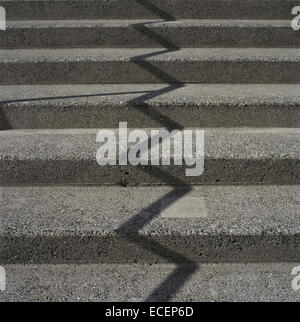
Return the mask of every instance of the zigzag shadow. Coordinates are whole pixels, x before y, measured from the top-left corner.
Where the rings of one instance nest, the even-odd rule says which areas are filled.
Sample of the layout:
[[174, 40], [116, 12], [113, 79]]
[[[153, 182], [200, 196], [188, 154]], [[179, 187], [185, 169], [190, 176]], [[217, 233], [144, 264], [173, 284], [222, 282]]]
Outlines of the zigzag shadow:
[[[195, 271], [197, 267], [197, 263], [188, 259], [180, 254], [170, 250], [161, 245], [141, 236], [136, 237], [139, 230], [156, 217], [159, 214], [155, 214], [145, 217], [141, 215], [148, 207], [124, 223], [115, 231], [129, 241], [136, 243], [143, 248], [151, 251], [161, 256], [174, 259], [178, 267], [159, 285], [158, 285], [146, 299], [146, 301], [166, 301], [171, 300]], [[154, 76], [162, 82], [168, 84], [165, 88], [148, 92], [142, 92], [140, 97], [133, 99], [128, 102], [133, 107], [140, 111], [138, 106], [141, 104], [147, 108], [147, 115], [151, 118], [158, 121], [163, 120], [162, 127], [166, 127], [169, 130], [175, 129], [182, 130], [184, 127], [180, 124], [154, 110], [151, 106], [147, 104], [147, 100], [154, 98], [165, 93], [171, 92], [184, 86], [180, 81], [149, 63], [146, 59], [151, 57], [176, 51], [180, 49], [177, 45], [154, 33], [146, 27], [152, 22], [147, 23], [139, 23], [133, 26], [136, 30], [152, 39], [155, 39], [160, 46], [166, 49], [140, 56], [132, 57], [131, 61]], [[170, 202], [164, 202], [164, 208], [168, 207], [177, 200], [183, 197], [191, 191], [191, 187], [183, 182], [178, 178], [170, 176], [170, 181], [174, 182], [172, 191], [154, 203], [148, 206], [150, 210], [153, 207], [163, 210], [161, 202], [162, 200]], [[9, 103], [25, 102], [45, 100], [66, 99], [70, 98], [130, 94], [128, 93], [111, 93], [109, 94], [96, 94], [65, 96], [32, 98], [27, 98], [0, 102], [0, 116], [1, 120], [0, 125], [0, 130], [10, 129], [11, 127], [2, 110], [1, 105]], [[165, 21], [173, 21], [176, 19], [166, 12], [158, 8], [153, 4], [147, 0], [134, 0], [147, 9], [150, 10]], [[157, 169], [141, 167], [141, 170], [149, 172], [152, 176], [161, 177], [161, 171]], [[180, 265], [184, 262], [184, 266]]]
[[[151, 251], [161, 256], [172, 258], [177, 258], [176, 263], [180, 262], [184, 262], [185, 266], [177, 265], [176, 269], [159, 285], [158, 285], [146, 299], [146, 301], [167, 301], [171, 300], [195, 271], [197, 267], [196, 262], [192, 261], [185, 257], [141, 236], [136, 237], [137, 231], [154, 219], [159, 214], [153, 214], [141, 221], [142, 212], [140, 212], [133, 217], [118, 228], [116, 231], [129, 241], [136, 243], [143, 248]], [[167, 49], [145, 55], [133, 57], [131, 61], [158, 78], [161, 82], [168, 83], [168, 86], [162, 90], [141, 96], [137, 100], [148, 107], [147, 113], [151, 117], [155, 117], [155, 119], [161, 119], [164, 117], [154, 110], [145, 102], [149, 99], [171, 91], [175, 90], [185, 85], [172, 76], [164, 72], [150, 63], [146, 61], [147, 58], [175, 51], [180, 49], [179, 47], [160, 36], [158, 36], [145, 26], [151, 23], [140, 23], [133, 26], [138, 31], [157, 41], [162, 47], [166, 47]], [[169, 203], [164, 203], [164, 207], [167, 208], [178, 199], [183, 197], [191, 190], [190, 186], [184, 183], [178, 178], [172, 177], [170, 181], [174, 182], [174, 190], [149, 206], [149, 210], [153, 207], [163, 210], [161, 200], [168, 200]], [[151, 10], [161, 18], [169, 21], [175, 19], [167, 13], [161, 10], [147, 0], [133, 0]], [[169, 119], [161, 125], [167, 127], [169, 130], [174, 129], [182, 130], [184, 127], [178, 123]], [[161, 177], [161, 171], [150, 168], [144, 168], [143, 171], [151, 172], [150, 174], [157, 177]], [[168, 198], [169, 196], [174, 195], [175, 191], [177, 198]], [[128, 103], [135, 103], [134, 99]], [[133, 231], [131, 227], [135, 227]]]

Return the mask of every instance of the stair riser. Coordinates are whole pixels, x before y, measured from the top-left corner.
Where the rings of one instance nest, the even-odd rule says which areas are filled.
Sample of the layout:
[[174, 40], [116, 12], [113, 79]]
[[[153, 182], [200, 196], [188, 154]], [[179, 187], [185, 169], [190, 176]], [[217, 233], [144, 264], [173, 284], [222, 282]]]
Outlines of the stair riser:
[[287, 159], [277, 160], [229, 160], [205, 158], [205, 169], [203, 175], [190, 177], [185, 175], [185, 169], [191, 168], [187, 166], [152, 166], [144, 167], [128, 165], [129, 166], [99, 166], [96, 162], [96, 157], [95, 160], [79, 161], [63, 160], [58, 161], [36, 160], [23, 161], [19, 160], [2, 160], [0, 163], [1, 174], [0, 179], [1, 184], [101, 184], [132, 185], [155, 184], [222, 184], [237, 183], [244, 184], [270, 183], [285, 184], [300, 184], [300, 164], [299, 160], [291, 160]]
[[240, 47], [300, 47], [300, 38], [296, 32], [292, 30], [290, 24], [283, 27], [237, 27], [197, 26], [155, 27], [148, 25], [139, 24], [135, 25], [108, 27], [110, 26], [82, 27], [65, 28], [63, 27], [46, 27], [40, 28], [36, 27], [20, 28], [16, 27], [8, 28], [0, 40], [0, 48], [45, 48], [90, 47], [136, 47], [165, 47], [169, 48], [182, 47], [198, 47], [209, 46], [213, 47], [222, 46], [227, 47], [231, 46]]
[[9, 235], [0, 237], [0, 264], [31, 263], [126, 263], [154, 263], [185, 262], [190, 261], [215, 263], [226, 262], [300, 262], [300, 234], [292, 236], [236, 236], [232, 235], [200, 236], [191, 235], [190, 237], [174, 236], [141, 236], [128, 234], [124, 236], [117, 236], [113, 237], [100, 234], [103, 236], [92, 236], [48, 237], [44, 236], [32, 237], [10, 237]]
[[150, 0], [128, 0], [90, 1], [81, 0], [77, 1], [61, 1], [57, 0], [51, 1], [8, 1], [2, 0], [0, 5], [6, 8], [8, 19], [42, 19], [75, 18], [101, 18], [105, 19], [132, 18], [160, 18], [164, 19], [185, 18], [203, 19], [208, 18], [216, 19], [229, 18], [286, 19], [291, 18], [291, 12], [293, 7], [299, 5], [298, 0], [249, 0], [245, 1], [241, 0], [228, 0], [224, 1], [216, 0]]
[[147, 61], [138, 60], [134, 61], [100, 61], [94, 62], [90, 61], [74, 62], [76, 61], [54, 62], [27, 62], [19, 63], [15, 62], [3, 63], [0, 64], [0, 74], [4, 76], [0, 79], [0, 84], [6, 85], [13, 84], [31, 84], [94, 83], [174, 83], [182, 82], [219, 83], [300, 83], [300, 62], [286, 61], [218, 61], [210, 60], [196, 61], [192, 60], [182, 61]]

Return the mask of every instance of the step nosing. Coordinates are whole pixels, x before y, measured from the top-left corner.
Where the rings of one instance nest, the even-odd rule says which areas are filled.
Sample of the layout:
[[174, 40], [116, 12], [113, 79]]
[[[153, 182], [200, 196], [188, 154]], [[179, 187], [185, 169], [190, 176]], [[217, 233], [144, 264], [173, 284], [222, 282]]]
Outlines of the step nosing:
[[74, 19], [62, 20], [56, 20], [7, 20], [8, 27], [29, 26], [33, 27], [54, 26], [58, 27], [62, 26], [96, 26], [98, 25], [102, 27], [108, 26], [117, 27], [121, 26], [144, 25], [151, 28], [157, 26], [167, 27], [180, 25], [185, 26], [230, 26], [243, 27], [258, 26], [263, 27], [290, 26], [291, 22], [287, 19], [280, 20], [254, 19], [179, 19], [170, 21], [159, 19], [82, 19], [78, 20]]
[[94, 48], [44, 49], [0, 49], [1, 56], [0, 63], [11, 63], [58, 62], [66, 62], [70, 61], [77, 62], [110, 61], [132, 62], [137, 61], [205, 61], [245, 61], [249, 60], [254, 61], [300, 61], [300, 48], [237, 48], [186, 48], [175, 50], [160, 48], [149, 48], [145, 49], [135, 48], [130, 49], [120, 48]]

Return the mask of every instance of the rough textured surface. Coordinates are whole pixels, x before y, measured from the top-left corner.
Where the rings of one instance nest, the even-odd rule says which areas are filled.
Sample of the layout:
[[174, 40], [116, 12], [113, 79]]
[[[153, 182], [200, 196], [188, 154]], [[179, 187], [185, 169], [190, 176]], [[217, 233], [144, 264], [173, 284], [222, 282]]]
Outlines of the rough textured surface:
[[[300, 38], [291, 28], [292, 8], [300, 4], [295, 0], [0, 0], [7, 13], [9, 28], [0, 35], [0, 253], [0, 265], [5, 265], [8, 281], [6, 292], [0, 292], [0, 301], [113, 300], [250, 301], [299, 301], [299, 292], [293, 291], [291, 271], [300, 261], [300, 190], [300, 135], [299, 128]], [[185, 177], [186, 166], [100, 167], [96, 162], [96, 152], [100, 145], [96, 140], [97, 129], [106, 128], [117, 129], [119, 121], [125, 121], [133, 128], [165, 127], [169, 129], [206, 128], [204, 174], [199, 177]]]
[[189, 82], [210, 83], [300, 83], [300, 48], [185, 48], [176, 50], [152, 48], [147, 49], [133, 48], [129, 49], [121, 48], [108, 49], [104, 48], [80, 49], [75, 48], [71, 49], [0, 49], [0, 84], [13, 84], [72, 83], [173, 83]]
[[[0, 263], [22, 263], [26, 262], [41, 263], [86, 262], [96, 263], [101, 262], [185, 262], [193, 260], [201, 262], [249, 262], [300, 261], [300, 193], [299, 186], [206, 186], [184, 187], [109, 187], [87, 186], [1, 187], [2, 197], [0, 212]], [[169, 206], [176, 210], [176, 203], [190, 197], [194, 198], [194, 207], [198, 207], [197, 200], [204, 204], [207, 212], [205, 217], [189, 218], [188, 209], [185, 218], [165, 218], [161, 215]]]
[[[118, 149], [118, 129], [113, 129], [116, 138], [117, 148], [117, 156], [116, 165], [99, 166], [96, 160], [96, 153], [102, 144], [95, 141], [98, 130], [92, 129], [79, 130], [24, 130], [4, 131], [0, 132], [0, 180], [1, 184], [34, 183], [66, 183], [78, 184], [82, 183], [99, 184], [144, 184], [213, 183], [268, 183], [295, 184], [300, 182], [299, 160], [300, 156], [299, 146], [300, 134], [299, 129], [211, 129], [205, 130], [204, 171], [201, 176], [185, 176], [185, 168], [195, 168], [187, 166], [184, 160], [182, 165], [174, 165], [173, 158], [173, 149], [171, 149], [171, 165], [162, 165], [161, 160], [157, 166], [149, 166], [150, 155], [147, 166], [132, 166], [131, 164], [119, 166]], [[151, 133], [149, 129], [147, 133], [149, 139]], [[192, 145], [195, 150], [195, 138]], [[128, 143], [128, 147], [134, 145]]]
[[28, 0], [24, 1], [16, 0], [1, 0], [0, 5], [7, 9], [7, 14], [9, 19], [30, 19], [35, 18], [39, 19], [72, 18], [100, 18], [107, 19], [111, 18], [115, 19], [126, 18], [161, 18], [166, 19], [183, 18], [206, 19], [211, 18], [215, 19], [230, 18], [250, 18], [259, 19], [263, 18], [274, 19], [289, 19], [291, 15], [291, 11], [293, 7], [299, 5], [298, 0], [193, 0], [107, 0]]
[[169, 48], [184, 47], [218, 46], [257, 47], [300, 47], [300, 37], [291, 27], [291, 19], [287, 20], [182, 20], [172, 21], [150, 20], [68, 20], [28, 21], [8, 21], [7, 29], [0, 40], [0, 48], [34, 48], [84, 47], [165, 47]]
[[300, 126], [300, 85], [264, 85], [200, 84], [185, 84], [181, 86], [164, 84], [102, 84], [98, 85], [58, 85], [0, 86], [0, 112], [1, 116], [0, 129], [31, 128], [117, 128], [120, 121], [127, 121], [129, 127], [155, 127], [168, 126], [172, 128], [189, 127], [235, 127], [239, 126], [258, 127], [292, 127], [296, 128]]
[[[120, 265], [113, 264], [87, 265], [6, 265], [7, 275], [7, 290], [0, 293], [0, 301], [80, 301], [123, 301], [127, 302], [148, 301], [224, 301], [228, 302], [237, 301], [269, 301], [284, 302], [291, 301], [300, 302], [300, 291], [293, 291], [291, 285], [293, 277], [290, 273], [296, 264], [273, 263], [269, 264], [200, 264], [196, 266], [154, 265], [140, 264]], [[167, 282], [163, 281], [168, 278]]]

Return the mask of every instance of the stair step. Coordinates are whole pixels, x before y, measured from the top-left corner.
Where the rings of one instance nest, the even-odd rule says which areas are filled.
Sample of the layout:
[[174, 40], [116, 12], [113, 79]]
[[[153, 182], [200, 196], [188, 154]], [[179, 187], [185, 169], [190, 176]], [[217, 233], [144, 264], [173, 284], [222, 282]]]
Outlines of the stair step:
[[128, 18], [126, 19], [145, 18], [150, 18], [173, 19], [177, 18], [212, 19], [244, 18], [255, 19], [290, 19], [292, 8], [300, 4], [297, 0], [210, 0], [123, 0], [51, 0], [47, 1], [43, 0], [24, 1], [16, 0], [0, 0], [0, 6], [6, 7], [8, 19], [65, 19], [70, 18], [109, 19]]
[[159, 127], [163, 126], [172, 127], [237, 127], [241, 126], [256, 127], [283, 127], [296, 128], [300, 126], [300, 85], [260, 85], [252, 84], [248, 85], [230, 84], [186, 84], [182, 86], [163, 84], [128, 84], [82, 85], [22, 85], [0, 86], [0, 110], [1, 116], [0, 129], [49, 128], [118, 128], [120, 120], [127, 121], [129, 127]]
[[0, 207], [1, 218], [0, 237], [0, 260], [1, 264], [18, 263], [129, 263], [204, 262], [300, 262], [300, 185], [226, 185], [220, 186], [208, 185], [204, 186], [153, 187], [75, 186], [1, 186], [2, 200]]
[[22, 48], [85, 47], [164, 47], [168, 48], [214, 46], [261, 47], [300, 47], [300, 37], [291, 27], [291, 19], [287, 20], [181, 20], [177, 21], [145, 20], [86, 20], [8, 21], [7, 29], [0, 40], [0, 48]]
[[[116, 165], [99, 166], [96, 160], [96, 153], [102, 144], [96, 142], [97, 129], [52, 130], [13, 130], [0, 132], [0, 183], [5, 184], [55, 183], [82, 184], [179, 184], [220, 183], [269, 183], [294, 184], [300, 182], [300, 153], [299, 149], [300, 139], [300, 129], [249, 129], [235, 129], [205, 129], [204, 173], [199, 176], [186, 176], [186, 169], [193, 168], [186, 165], [184, 158], [181, 165], [174, 165], [173, 149], [171, 149], [171, 165], [162, 165], [162, 160], [158, 160], [160, 165], [149, 166], [150, 160], [149, 156], [148, 166], [119, 165], [118, 147]], [[111, 129], [115, 134], [117, 146], [118, 144], [118, 129]], [[195, 139], [192, 146], [195, 152]], [[150, 129], [146, 134], [150, 137]]]
[[[300, 301], [299, 293], [292, 289], [293, 270], [300, 262], [300, 39], [291, 26], [293, 8], [300, 5], [297, 0], [0, 0], [0, 7], [6, 10], [7, 28], [0, 37], [0, 270], [6, 269], [7, 289], [0, 291], [0, 301], [258, 301]], [[184, 147], [182, 155], [176, 158], [173, 144], [160, 154], [155, 166], [151, 153], [151, 130], [204, 130], [204, 173], [201, 158], [195, 165], [187, 164], [199, 149], [193, 136], [192, 151]], [[128, 133], [139, 128], [137, 142], [128, 144], [122, 154], [132, 153], [131, 147], [137, 143], [148, 147], [148, 165], [119, 164], [119, 122], [127, 122]], [[99, 129], [116, 136], [116, 165], [98, 165], [96, 155], [102, 144], [97, 136]], [[199, 168], [200, 175], [186, 171]], [[170, 166], [164, 159], [170, 151]]]
[[110, 49], [104, 48], [100, 49], [75, 49], [0, 49], [0, 72], [2, 76], [0, 84], [75, 83], [167, 83], [191, 82], [210, 83], [300, 83], [300, 48], [188, 48], [177, 50], [151, 48], [153, 49], [128, 49], [120, 48]]
[[262, 264], [252, 263], [250, 264], [207, 264], [189, 265], [159, 264], [152, 265], [146, 264], [93, 264], [77, 265], [73, 264], [55, 265], [6, 265], [7, 277], [7, 290], [0, 293], [0, 301], [38, 302], [51, 301], [59, 302], [64, 301], [96, 301], [107, 302], [168, 301], [185, 302], [196, 301], [200, 302], [207, 301], [229, 302], [266, 301], [279, 302], [292, 301], [299, 302], [299, 292], [292, 290], [292, 277], [291, 273], [296, 264], [289, 263], [276, 263]]

